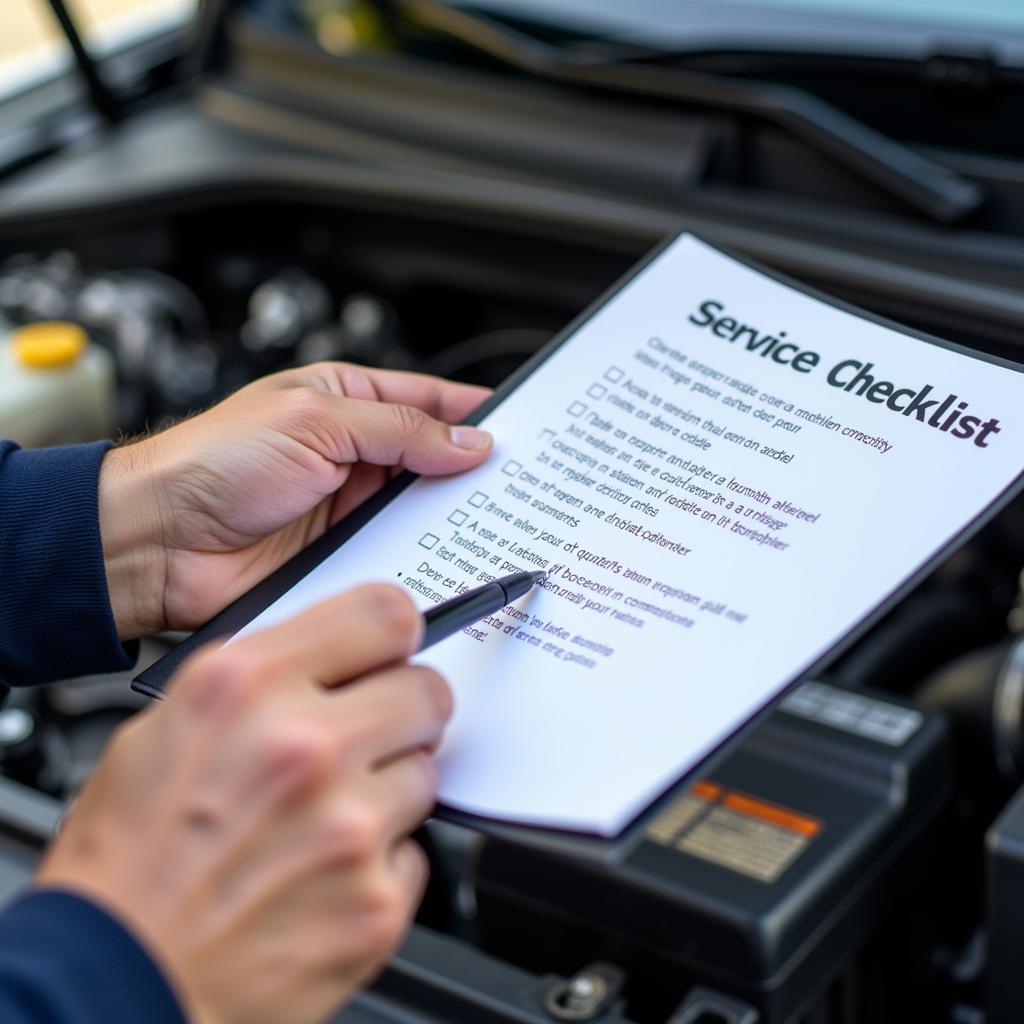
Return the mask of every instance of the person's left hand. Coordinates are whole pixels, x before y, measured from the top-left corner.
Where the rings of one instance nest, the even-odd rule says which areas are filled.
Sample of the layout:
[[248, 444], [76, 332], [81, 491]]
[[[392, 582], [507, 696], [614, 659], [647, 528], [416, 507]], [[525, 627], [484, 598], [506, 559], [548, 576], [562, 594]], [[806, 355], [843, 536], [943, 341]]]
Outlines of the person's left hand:
[[471, 427], [452, 427], [489, 395], [488, 390], [415, 374], [371, 370], [342, 363], [324, 363], [276, 374], [250, 384], [208, 411], [143, 440], [112, 449], [103, 459], [99, 487], [100, 523], [111, 602], [120, 637], [127, 639], [166, 629], [192, 629], [207, 620], [339, 520], [402, 468], [428, 475], [454, 474], [479, 465], [491, 451], [491, 435]]

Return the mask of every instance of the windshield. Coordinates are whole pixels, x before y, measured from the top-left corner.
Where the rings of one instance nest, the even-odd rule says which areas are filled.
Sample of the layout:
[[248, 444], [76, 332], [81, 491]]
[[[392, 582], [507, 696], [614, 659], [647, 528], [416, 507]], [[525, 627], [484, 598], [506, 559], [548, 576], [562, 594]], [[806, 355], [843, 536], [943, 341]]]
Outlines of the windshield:
[[[746, 48], [911, 56], [925, 56], [937, 48], [979, 50], [1005, 63], [1024, 64], [1024, 0], [629, 0], [628, 4], [618, 0], [449, 0], [456, 6], [580, 33], [679, 51], [725, 48]], [[347, 39], [351, 28], [375, 6], [368, 0], [246, 0], [249, 11], [278, 25], [302, 26], [330, 49], [343, 49], [331, 45], [341, 26]]]
[[[1024, 54], [1024, 3], [1019, 0], [633, 0], [627, 5], [614, 0], [474, 0], [468, 7], [626, 37], [638, 42], [680, 49], [746, 45], [768, 47], [874, 52], [913, 49], [940, 39], [964, 44], [979, 43]], [[1017, 38], [1002, 38], [1008, 30]]]
[[[72, 62], [69, 50], [46, 0], [0, 0], [0, 96], [19, 91], [69, 68]], [[90, 51], [99, 58], [181, 23], [194, 14], [197, 0], [68, 0], [67, 5]]]
[[688, 25], [698, 28], [714, 27], [721, 32], [742, 34], [767, 28], [766, 18], [784, 15], [787, 24], [812, 12], [824, 18], [862, 19], [940, 27], [951, 26], [984, 29], [1024, 28], [1024, 5], [1018, 0], [740, 0], [632, 0], [627, 6], [615, 0], [475, 0], [470, 6], [518, 15], [599, 19], [604, 23], [624, 27], [662, 26], [678, 30]]

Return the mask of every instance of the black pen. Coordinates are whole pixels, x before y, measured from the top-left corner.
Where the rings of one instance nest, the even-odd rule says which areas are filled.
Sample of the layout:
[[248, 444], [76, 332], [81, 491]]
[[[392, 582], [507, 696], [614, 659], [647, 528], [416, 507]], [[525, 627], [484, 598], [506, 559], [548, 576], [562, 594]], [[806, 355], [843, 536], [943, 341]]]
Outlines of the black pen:
[[516, 573], [493, 581], [438, 604], [424, 613], [425, 630], [419, 650], [423, 650], [487, 616], [498, 611], [506, 605], [529, 592], [534, 586], [547, 578], [546, 571]]

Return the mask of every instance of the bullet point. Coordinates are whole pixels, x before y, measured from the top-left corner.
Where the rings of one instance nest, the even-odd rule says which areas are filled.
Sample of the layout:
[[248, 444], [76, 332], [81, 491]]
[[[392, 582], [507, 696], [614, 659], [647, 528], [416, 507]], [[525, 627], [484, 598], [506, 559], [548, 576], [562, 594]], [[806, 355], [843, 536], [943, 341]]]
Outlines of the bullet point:
[[427, 533], [419, 540], [419, 545], [429, 550], [435, 546], [439, 539], [439, 537], [431, 533]]
[[596, 383], [590, 386], [587, 391], [587, 395], [593, 398], [598, 399], [602, 398], [608, 389], [604, 386]]
[[510, 460], [503, 467], [502, 472], [507, 475], [512, 476], [517, 475], [522, 468], [522, 464], [514, 460]]
[[618, 383], [624, 375], [624, 371], [620, 368], [612, 365], [604, 374], [605, 379], [613, 383]]
[[483, 507], [488, 499], [488, 495], [480, 491], [475, 491], [468, 500], [468, 504], [477, 508]]
[[448, 522], [449, 522], [457, 526], [463, 525], [468, 517], [468, 513], [462, 510], [455, 510], [448, 516]]
[[583, 402], [575, 401], [567, 409], [568, 414], [574, 418], [578, 418], [586, 412], [588, 407]]

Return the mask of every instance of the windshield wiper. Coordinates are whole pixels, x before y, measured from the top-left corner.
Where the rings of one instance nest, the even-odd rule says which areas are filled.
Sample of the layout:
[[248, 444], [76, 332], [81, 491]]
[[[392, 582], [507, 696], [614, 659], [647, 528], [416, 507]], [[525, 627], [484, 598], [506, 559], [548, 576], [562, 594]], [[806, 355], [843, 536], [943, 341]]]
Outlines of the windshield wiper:
[[101, 76], [96, 62], [86, 48], [79, 32], [63, 0], [47, 0], [54, 16], [65, 36], [74, 58], [77, 70], [95, 110], [106, 120], [115, 121], [119, 115], [119, 104], [117, 99]]
[[806, 92], [790, 86], [740, 80], [721, 75], [618, 60], [553, 45], [486, 16], [452, 7], [440, 0], [391, 0], [392, 5], [417, 24], [451, 37], [518, 70], [545, 79], [677, 101], [759, 118], [782, 128], [859, 173], [863, 177], [939, 223], [955, 223], [981, 207], [985, 197], [981, 186], [922, 156]]

